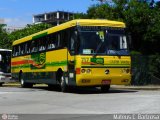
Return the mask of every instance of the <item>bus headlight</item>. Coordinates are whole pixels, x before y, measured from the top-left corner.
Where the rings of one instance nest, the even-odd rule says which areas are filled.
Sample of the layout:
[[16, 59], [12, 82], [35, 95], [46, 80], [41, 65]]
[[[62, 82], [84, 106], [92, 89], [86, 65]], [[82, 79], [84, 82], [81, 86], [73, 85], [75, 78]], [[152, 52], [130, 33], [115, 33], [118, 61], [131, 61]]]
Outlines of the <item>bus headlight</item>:
[[126, 69], [126, 73], [129, 73], [130, 71], [130, 69]]
[[87, 74], [91, 73], [91, 69], [81, 69], [81, 73], [89, 73]]
[[130, 73], [130, 69], [128, 68], [126, 69], [122, 69], [122, 73]]
[[86, 70], [85, 69], [81, 69], [81, 73], [85, 73]]
[[91, 69], [87, 69], [86, 72], [87, 73], [91, 73]]

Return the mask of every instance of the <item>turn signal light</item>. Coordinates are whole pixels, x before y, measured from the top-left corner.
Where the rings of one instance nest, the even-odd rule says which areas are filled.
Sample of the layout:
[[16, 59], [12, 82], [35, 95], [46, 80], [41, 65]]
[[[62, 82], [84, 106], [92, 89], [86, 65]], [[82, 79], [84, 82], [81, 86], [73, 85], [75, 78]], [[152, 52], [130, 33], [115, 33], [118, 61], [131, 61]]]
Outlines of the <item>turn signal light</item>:
[[80, 74], [81, 73], [81, 69], [80, 68], [76, 68], [76, 74]]

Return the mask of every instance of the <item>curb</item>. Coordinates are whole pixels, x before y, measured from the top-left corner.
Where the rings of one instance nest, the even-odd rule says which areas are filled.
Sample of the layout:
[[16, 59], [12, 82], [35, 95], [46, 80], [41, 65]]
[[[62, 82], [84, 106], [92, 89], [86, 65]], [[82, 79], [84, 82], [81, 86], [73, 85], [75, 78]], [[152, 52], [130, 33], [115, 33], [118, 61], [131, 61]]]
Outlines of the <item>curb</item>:
[[149, 86], [151, 85], [148, 86], [128, 86], [116, 85], [112, 85], [111, 88], [116, 89], [124, 89], [137, 90], [160, 90], [160, 86], [154, 85]]

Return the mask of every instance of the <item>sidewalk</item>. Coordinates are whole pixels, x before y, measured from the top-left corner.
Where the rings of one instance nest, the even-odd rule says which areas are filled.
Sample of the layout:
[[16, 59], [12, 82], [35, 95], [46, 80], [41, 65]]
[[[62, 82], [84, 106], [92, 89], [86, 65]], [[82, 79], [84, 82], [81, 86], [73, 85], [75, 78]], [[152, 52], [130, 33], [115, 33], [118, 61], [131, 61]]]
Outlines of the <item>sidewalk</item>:
[[138, 90], [160, 90], [160, 85], [150, 85], [140, 86], [126, 85], [111, 85], [111, 88], [115, 89], [113, 88], [118, 89], [125, 89]]

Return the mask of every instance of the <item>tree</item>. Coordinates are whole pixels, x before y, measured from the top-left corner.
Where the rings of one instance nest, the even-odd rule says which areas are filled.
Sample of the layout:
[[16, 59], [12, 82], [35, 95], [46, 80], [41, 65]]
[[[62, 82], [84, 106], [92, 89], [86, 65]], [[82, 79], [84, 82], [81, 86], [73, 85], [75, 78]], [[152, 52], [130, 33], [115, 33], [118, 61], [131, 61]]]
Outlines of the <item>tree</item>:
[[76, 13], [74, 16], [75, 19], [78, 19], [83, 18], [83, 19], [87, 18], [87, 14], [83, 13]]
[[1, 24], [0, 25], [0, 48], [3, 49], [7, 49], [10, 47], [8, 46], [10, 43], [10, 41], [8, 39], [8, 33], [6, 31], [4, 27], [7, 25]]
[[138, 51], [144, 54], [155, 54], [156, 52], [160, 52], [159, 47], [158, 49], [157, 43], [159, 43], [160, 36], [160, 32], [159, 28], [160, 24], [160, 16], [159, 7], [156, 7], [152, 8], [149, 6], [151, 5], [146, 2], [140, 2], [137, 0], [129, 0], [131, 1], [125, 0], [112, 0], [113, 3], [112, 4], [107, 2], [104, 4], [99, 4], [93, 5], [88, 9], [87, 14], [88, 18], [94, 18], [114, 20], [122, 21], [126, 23], [127, 28], [127, 32], [131, 34], [133, 50]]
[[12, 42], [19, 39], [24, 37], [38, 32], [49, 28], [53, 26], [49, 24], [40, 23], [42, 24], [38, 24], [30, 25], [28, 24], [25, 28], [15, 31], [8, 35], [8, 38], [10, 42], [9, 45], [11, 49], [11, 46]]

